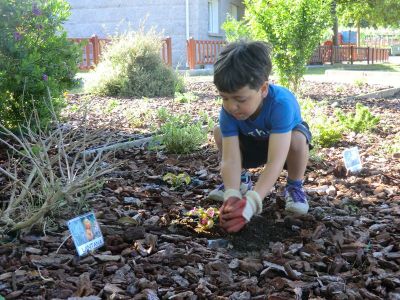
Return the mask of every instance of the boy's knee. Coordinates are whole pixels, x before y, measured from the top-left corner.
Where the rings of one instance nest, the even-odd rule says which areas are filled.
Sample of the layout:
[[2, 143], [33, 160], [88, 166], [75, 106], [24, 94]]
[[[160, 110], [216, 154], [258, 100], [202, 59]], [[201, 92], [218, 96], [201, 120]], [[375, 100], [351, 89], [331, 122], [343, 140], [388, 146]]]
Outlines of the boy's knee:
[[213, 129], [213, 134], [216, 141], [218, 140], [222, 140], [222, 136], [221, 131], [219, 125], [215, 125]]
[[295, 130], [296, 131], [292, 131], [292, 134], [290, 148], [291, 151], [300, 151], [303, 149], [308, 147], [307, 142], [307, 140], [304, 134], [299, 131]]

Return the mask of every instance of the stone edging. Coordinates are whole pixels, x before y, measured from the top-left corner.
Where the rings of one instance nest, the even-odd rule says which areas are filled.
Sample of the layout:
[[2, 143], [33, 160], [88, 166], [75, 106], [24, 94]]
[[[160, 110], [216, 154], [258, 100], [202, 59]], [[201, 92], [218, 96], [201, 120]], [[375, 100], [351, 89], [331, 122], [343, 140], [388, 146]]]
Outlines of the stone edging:
[[400, 93], [400, 87], [396, 87], [394, 88], [390, 88], [378, 91], [360, 95], [347, 97], [345, 98], [340, 99], [339, 101], [354, 100], [362, 99], [381, 98], [387, 98], [392, 97], [399, 93]]

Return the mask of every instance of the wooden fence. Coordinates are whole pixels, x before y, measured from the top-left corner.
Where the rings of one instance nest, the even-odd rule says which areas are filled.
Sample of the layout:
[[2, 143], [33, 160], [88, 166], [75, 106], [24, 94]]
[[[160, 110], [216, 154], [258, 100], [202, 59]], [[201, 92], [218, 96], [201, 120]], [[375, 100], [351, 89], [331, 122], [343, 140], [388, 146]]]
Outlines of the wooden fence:
[[367, 64], [373, 64], [379, 62], [384, 62], [388, 61], [390, 49], [366, 47], [344, 46], [334, 46], [328, 45], [326, 46], [319, 46], [314, 52], [309, 62], [309, 64], [339, 63], [344, 62], [349, 62], [353, 65], [353, 62], [367, 62]]
[[[71, 41], [78, 43], [82, 42], [86, 42], [83, 47], [83, 52], [82, 59], [79, 65], [79, 70], [88, 70], [93, 68], [99, 63], [101, 56], [103, 50], [105, 46], [112, 41], [109, 39], [100, 38], [95, 35], [89, 38], [70, 38]], [[167, 37], [162, 40], [162, 48], [160, 54], [163, 60], [167, 65], [172, 66], [172, 46], [171, 37]]]
[[[365, 61], [369, 64], [388, 61], [389, 53], [389, 49], [383, 49], [367, 47], [343, 46], [320, 46], [315, 50], [308, 64], [317, 64], [332, 63], [349, 62], [351, 63]], [[213, 64], [221, 50], [228, 43], [223, 40], [195, 40], [191, 37], [187, 42], [187, 60], [190, 69], [194, 69], [197, 65]]]
[[187, 42], [187, 56], [188, 64], [190, 69], [194, 69], [198, 65], [213, 64], [224, 46], [228, 43], [223, 40], [195, 40], [191, 37]]

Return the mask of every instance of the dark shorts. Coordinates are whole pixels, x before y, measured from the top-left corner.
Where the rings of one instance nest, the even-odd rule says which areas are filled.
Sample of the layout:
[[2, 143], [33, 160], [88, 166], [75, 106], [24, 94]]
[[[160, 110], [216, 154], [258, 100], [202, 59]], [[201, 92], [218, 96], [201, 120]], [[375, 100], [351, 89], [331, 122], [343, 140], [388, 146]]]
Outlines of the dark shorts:
[[[248, 168], [254, 168], [259, 167], [266, 164], [268, 155], [268, 148], [269, 140], [257, 140], [252, 137], [244, 135], [240, 133], [239, 136], [239, 140], [242, 158], [242, 167], [247, 169]], [[308, 146], [309, 144], [309, 149], [312, 149], [311, 141], [312, 139], [312, 135], [310, 131], [307, 123], [303, 121], [302, 123], [294, 127], [292, 131], [299, 131], [305, 135]]]

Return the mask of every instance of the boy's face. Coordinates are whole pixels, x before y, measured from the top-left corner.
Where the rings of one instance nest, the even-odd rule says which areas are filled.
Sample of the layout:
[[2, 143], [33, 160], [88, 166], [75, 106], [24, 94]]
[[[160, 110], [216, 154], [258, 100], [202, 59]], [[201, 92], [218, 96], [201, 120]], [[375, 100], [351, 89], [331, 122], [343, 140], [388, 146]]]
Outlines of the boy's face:
[[223, 100], [223, 106], [226, 111], [238, 120], [245, 120], [253, 116], [254, 118], [259, 112], [259, 108], [261, 107], [262, 101], [268, 94], [268, 81], [265, 81], [263, 85], [258, 90], [252, 89], [247, 85], [235, 92], [231, 93], [219, 92], [219, 93]]

